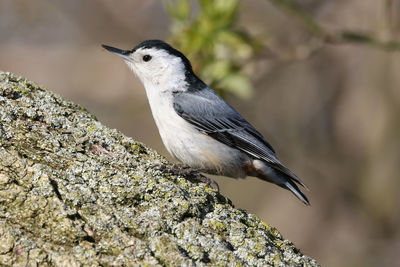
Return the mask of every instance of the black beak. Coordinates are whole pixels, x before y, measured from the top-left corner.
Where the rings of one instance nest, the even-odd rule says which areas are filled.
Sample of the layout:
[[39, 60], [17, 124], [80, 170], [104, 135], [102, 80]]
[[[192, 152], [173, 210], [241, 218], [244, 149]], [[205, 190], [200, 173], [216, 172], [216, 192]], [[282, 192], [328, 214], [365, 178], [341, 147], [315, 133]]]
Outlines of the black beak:
[[128, 56], [133, 52], [130, 50], [123, 50], [113, 47], [106, 45], [102, 45], [102, 47], [110, 52], [119, 56], [125, 59], [126, 60], [130, 60], [132, 59]]

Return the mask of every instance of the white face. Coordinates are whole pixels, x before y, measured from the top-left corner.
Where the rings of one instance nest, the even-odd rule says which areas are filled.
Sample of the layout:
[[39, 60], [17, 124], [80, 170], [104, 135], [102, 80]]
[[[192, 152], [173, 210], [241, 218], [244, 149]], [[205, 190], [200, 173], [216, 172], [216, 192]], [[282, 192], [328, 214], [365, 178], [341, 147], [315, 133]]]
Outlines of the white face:
[[186, 87], [185, 74], [185, 67], [182, 61], [179, 57], [170, 54], [166, 51], [162, 49], [148, 48], [140, 48], [131, 54], [125, 61], [130, 68], [140, 79], [146, 88], [149, 87], [155, 87], [162, 91], [172, 90], [182, 90]]

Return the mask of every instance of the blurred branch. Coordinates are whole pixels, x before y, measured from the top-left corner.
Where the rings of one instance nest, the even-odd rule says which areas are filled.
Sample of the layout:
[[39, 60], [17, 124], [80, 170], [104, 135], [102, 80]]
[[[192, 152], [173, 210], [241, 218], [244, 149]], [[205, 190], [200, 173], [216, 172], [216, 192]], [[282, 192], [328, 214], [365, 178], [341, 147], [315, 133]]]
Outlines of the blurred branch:
[[[338, 44], [348, 44], [348, 43], [369, 45], [383, 50], [390, 51], [400, 51], [400, 40], [381, 40], [367, 33], [345, 30], [338, 31], [334, 32], [330, 32], [322, 26], [311, 16], [304, 11], [297, 3], [292, 0], [268, 0], [281, 9], [294, 16], [300, 21], [301, 21], [307, 30], [314, 36], [321, 40], [325, 43]], [[392, 4], [392, 0], [386, 0], [386, 8], [388, 9]]]
[[271, 2], [275, 5], [284, 10], [290, 14], [298, 18], [303, 24], [307, 29], [310, 32], [314, 35], [323, 38], [327, 35], [324, 29], [309, 15], [295, 2], [292, 0], [268, 0]]
[[345, 30], [340, 32], [337, 36], [332, 36], [331, 40], [328, 39], [327, 41], [333, 43], [357, 43], [369, 45], [377, 48], [389, 51], [400, 51], [400, 41], [394, 40], [387, 40], [389, 41], [380, 40], [371, 35], [359, 32], [345, 31]]

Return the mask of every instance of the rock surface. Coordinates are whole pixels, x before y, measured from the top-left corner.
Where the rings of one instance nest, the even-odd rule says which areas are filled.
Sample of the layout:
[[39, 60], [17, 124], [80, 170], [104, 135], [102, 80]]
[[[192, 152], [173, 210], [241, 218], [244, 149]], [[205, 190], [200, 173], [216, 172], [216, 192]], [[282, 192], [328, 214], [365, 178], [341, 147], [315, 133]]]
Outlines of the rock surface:
[[290, 241], [284, 240], [276, 229], [259, 220], [256, 216], [234, 208], [229, 200], [204, 183], [191, 182], [183, 177], [174, 175], [159, 167], [170, 164], [154, 151], [113, 129], [107, 128], [83, 108], [66, 100], [31, 82], [9, 73], [0, 72], [0, 265], [25, 266], [47, 265], [68, 266], [130, 266], [134, 265], [149, 266], [245, 266], [249, 265], [300, 266], [319, 266], [316, 261], [301, 254]]

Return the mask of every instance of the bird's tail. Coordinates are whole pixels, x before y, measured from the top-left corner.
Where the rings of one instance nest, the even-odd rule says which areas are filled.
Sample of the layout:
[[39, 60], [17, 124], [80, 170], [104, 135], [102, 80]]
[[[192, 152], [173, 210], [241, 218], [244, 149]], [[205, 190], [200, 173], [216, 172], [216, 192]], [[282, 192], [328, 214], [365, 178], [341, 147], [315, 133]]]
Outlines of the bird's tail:
[[308, 205], [310, 205], [310, 203], [308, 199], [305, 195], [299, 188], [296, 183], [294, 183], [289, 177], [284, 184], [277, 184], [280, 186], [288, 190], [289, 190], [299, 199], [305, 204]]
[[263, 180], [276, 184], [281, 187], [290, 191], [300, 200], [307, 205], [311, 205], [308, 199], [305, 195], [300, 189], [296, 183], [304, 187], [303, 183], [297, 178], [293, 178], [286, 174], [274, 168], [269, 166], [265, 163], [258, 160], [253, 161], [253, 165], [256, 171], [255, 176]]

